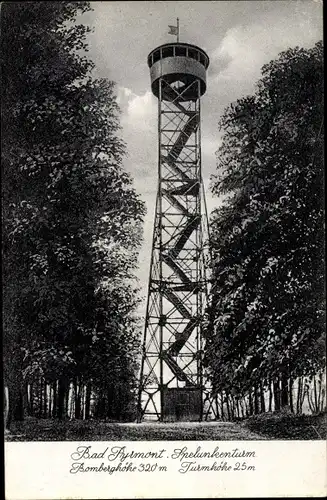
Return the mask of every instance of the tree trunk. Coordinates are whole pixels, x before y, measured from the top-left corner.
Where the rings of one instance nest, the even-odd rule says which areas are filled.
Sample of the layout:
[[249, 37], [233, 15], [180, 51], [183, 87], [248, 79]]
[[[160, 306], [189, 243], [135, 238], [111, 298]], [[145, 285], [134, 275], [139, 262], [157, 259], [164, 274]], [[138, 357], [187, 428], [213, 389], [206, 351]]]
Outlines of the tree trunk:
[[309, 387], [306, 387], [306, 389], [305, 393], [307, 396], [309, 407], [312, 413], [314, 414], [315, 412], [313, 399], [310, 393]]
[[240, 401], [241, 417], [243, 420], [244, 416], [244, 409], [243, 404], [243, 400], [241, 397]]
[[12, 422], [15, 421], [20, 421], [24, 420], [25, 414], [25, 410], [24, 403], [26, 402], [24, 396], [24, 382], [21, 370], [19, 367], [15, 373], [13, 369], [7, 380], [8, 394], [8, 400], [10, 403], [8, 406], [7, 425], [7, 429], [9, 429]]
[[234, 420], [235, 416], [235, 403], [234, 399], [232, 395], [229, 395], [228, 397], [230, 408], [231, 421], [232, 420]]
[[39, 418], [42, 418], [43, 416], [43, 380], [41, 377], [39, 385]]
[[66, 378], [61, 378], [63, 379], [59, 379], [58, 386], [58, 411], [57, 415], [59, 419], [64, 419], [66, 416], [66, 396], [68, 384]]
[[47, 385], [46, 381], [44, 381], [43, 394], [43, 412], [44, 418], [47, 418]]
[[116, 406], [117, 398], [115, 398], [115, 386], [110, 385], [108, 388], [107, 393], [107, 397], [105, 403], [105, 417], [113, 418], [117, 418], [117, 411]]
[[78, 382], [77, 377], [74, 381], [74, 388], [75, 408], [75, 419], [80, 419], [81, 417], [81, 388]]
[[301, 406], [300, 406], [302, 395], [302, 377], [300, 378], [298, 378], [297, 391], [297, 396], [296, 409], [296, 413], [299, 414], [300, 414], [300, 410]]
[[251, 390], [250, 388], [249, 395], [249, 410], [250, 416], [252, 416], [254, 412], [253, 409], [253, 402], [252, 397]]
[[68, 417], [69, 415], [69, 409], [70, 391], [70, 385], [68, 382], [67, 387], [65, 393], [65, 416]]
[[52, 417], [55, 418], [57, 417], [57, 381], [53, 382], [53, 398], [52, 413]]
[[272, 410], [272, 403], [273, 397], [272, 386], [272, 382], [270, 378], [269, 380], [269, 407], [268, 411], [271, 412]]
[[265, 413], [266, 410], [265, 405], [265, 393], [264, 388], [262, 382], [260, 382], [260, 399], [261, 413]]
[[293, 414], [294, 412], [293, 393], [293, 381], [291, 377], [289, 380], [289, 399], [290, 409]]
[[49, 400], [48, 415], [50, 419], [52, 415], [53, 398], [52, 400], [53, 395], [53, 391], [51, 383], [49, 383]]
[[274, 409], [275, 411], [279, 411], [280, 409], [280, 394], [279, 379], [277, 378], [273, 381], [273, 385], [274, 403]]
[[224, 419], [224, 414], [223, 399], [223, 393], [222, 391], [220, 400], [221, 408], [221, 415], [223, 421]]
[[318, 406], [317, 389], [316, 382], [316, 378], [314, 375], [313, 379], [314, 383], [314, 394], [315, 408], [315, 412], [318, 412]]
[[9, 392], [8, 387], [6, 384], [4, 387], [4, 427], [6, 431], [8, 427], [9, 408]]
[[34, 416], [34, 386], [32, 382], [29, 387], [29, 412], [30, 416]]
[[232, 405], [232, 413], [233, 421], [237, 416], [237, 398], [235, 398], [235, 397], [231, 395]]
[[227, 393], [226, 395], [226, 405], [227, 411], [228, 421], [232, 420], [231, 419], [230, 409], [229, 402], [229, 398]]
[[81, 393], [81, 417], [84, 421], [85, 417], [85, 406], [86, 392], [86, 388], [85, 384], [82, 384]]
[[99, 395], [96, 407], [96, 414], [97, 418], [105, 418], [106, 404], [105, 397]]
[[300, 406], [300, 410], [302, 414], [303, 409], [303, 405], [306, 395], [305, 385], [305, 381], [302, 376], [301, 379], [301, 393]]
[[23, 421], [24, 419], [24, 401], [23, 392], [21, 388], [18, 392], [16, 401], [14, 401], [15, 407], [14, 405], [14, 409], [13, 416], [14, 420], [19, 421]]
[[318, 412], [322, 411], [321, 398], [322, 393], [322, 389], [321, 376], [319, 376], [319, 384], [318, 401]]
[[286, 374], [282, 374], [281, 381], [281, 406], [282, 408], [288, 406], [289, 402], [288, 394], [288, 379]]
[[245, 396], [243, 396], [244, 403], [245, 407], [245, 414], [247, 418], [249, 415], [249, 406], [247, 401], [247, 397]]
[[254, 412], [256, 416], [259, 412], [259, 403], [258, 392], [258, 388], [256, 384], [254, 387]]
[[23, 378], [21, 373], [19, 373], [17, 379], [17, 385], [13, 391], [13, 396], [11, 399], [12, 403], [11, 407], [13, 411], [12, 417], [13, 415], [13, 420], [19, 421], [23, 421], [25, 416], [25, 410], [26, 410], [25, 406], [26, 400], [24, 392], [24, 383]]
[[89, 381], [86, 386], [86, 390], [85, 407], [85, 419], [89, 419], [90, 417], [90, 409], [91, 391], [91, 384]]
[[240, 410], [239, 401], [240, 400], [236, 399], [236, 406], [237, 418], [240, 419]]

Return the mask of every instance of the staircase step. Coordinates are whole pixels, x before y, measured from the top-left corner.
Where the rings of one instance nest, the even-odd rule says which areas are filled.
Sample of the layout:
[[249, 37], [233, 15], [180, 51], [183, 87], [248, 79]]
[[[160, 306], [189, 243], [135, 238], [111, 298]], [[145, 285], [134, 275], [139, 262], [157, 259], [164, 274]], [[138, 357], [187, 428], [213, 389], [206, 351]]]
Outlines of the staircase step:
[[183, 129], [180, 133], [176, 141], [172, 147], [168, 154], [168, 158], [176, 161], [191, 135], [195, 130], [198, 124], [198, 116], [195, 112], [189, 119], [186, 123]]
[[173, 259], [177, 257], [180, 252], [183, 248], [187, 241], [190, 237], [192, 233], [196, 228], [199, 224], [201, 219], [201, 216], [197, 215], [189, 219], [188, 223], [181, 232], [174, 246], [174, 248], [169, 251], [169, 256], [173, 258]]
[[197, 318], [192, 318], [189, 322], [185, 328], [182, 333], [176, 333], [175, 337], [176, 341], [172, 343], [168, 350], [167, 351], [171, 354], [175, 356], [177, 356], [189, 338], [192, 333], [198, 322]]
[[175, 273], [182, 281], [184, 285], [191, 285], [191, 281], [190, 279], [180, 266], [175, 262], [171, 255], [169, 255], [162, 253], [162, 258], [164, 261]]
[[194, 385], [190, 380], [187, 375], [167, 351], [162, 352], [162, 357], [172, 372], [177, 378], [180, 381], [186, 382], [187, 385], [190, 386]]
[[175, 170], [176, 173], [180, 176], [181, 180], [189, 181], [191, 180], [183, 171], [183, 170], [178, 167], [173, 159], [164, 155], [161, 155], [161, 161], [162, 161], [168, 164], [171, 168]]
[[190, 214], [183, 204], [178, 201], [169, 191], [163, 189], [162, 192], [162, 193], [170, 202], [170, 203], [182, 213], [187, 216], [190, 216]]
[[187, 307], [183, 304], [183, 302], [177, 295], [167, 288], [165, 288], [162, 293], [170, 303], [174, 305], [175, 307], [179, 312], [183, 318], [191, 319], [192, 317], [191, 313]]
[[169, 190], [170, 195], [176, 196], [177, 195], [183, 196], [184, 195], [196, 196], [198, 194], [199, 190], [199, 185], [198, 181], [194, 182], [195, 181], [190, 181], [192, 182], [186, 183], [177, 188]]

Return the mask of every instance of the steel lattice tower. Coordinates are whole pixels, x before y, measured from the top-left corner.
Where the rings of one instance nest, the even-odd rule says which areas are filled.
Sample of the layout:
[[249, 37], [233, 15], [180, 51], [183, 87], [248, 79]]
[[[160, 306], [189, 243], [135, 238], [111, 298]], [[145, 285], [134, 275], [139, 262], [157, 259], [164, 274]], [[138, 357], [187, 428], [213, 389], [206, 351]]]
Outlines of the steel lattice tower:
[[138, 420], [149, 417], [159, 420], [201, 420], [209, 407], [205, 403], [210, 397], [206, 387], [202, 362], [204, 344], [202, 333], [208, 289], [205, 269], [208, 244], [207, 217], [201, 171], [200, 99], [206, 89], [206, 70], [210, 62], [207, 55], [201, 48], [185, 43], [173, 43], [160, 46], [148, 55], [152, 91], [158, 99], [158, 183], [145, 325], [138, 404]]

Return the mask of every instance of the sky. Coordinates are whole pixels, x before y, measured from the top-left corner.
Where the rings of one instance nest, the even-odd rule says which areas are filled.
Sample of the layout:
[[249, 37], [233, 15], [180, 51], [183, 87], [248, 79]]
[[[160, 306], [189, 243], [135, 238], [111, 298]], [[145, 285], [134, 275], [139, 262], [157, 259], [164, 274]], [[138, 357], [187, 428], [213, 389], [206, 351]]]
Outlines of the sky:
[[144, 242], [140, 252], [138, 273], [143, 300], [141, 311], [145, 308], [146, 289], [149, 273], [154, 207], [157, 185], [157, 100], [151, 93], [147, 57], [150, 51], [161, 44], [176, 41], [176, 37], [168, 34], [168, 25], [174, 25], [178, 16], [180, 24], [180, 41], [197, 45], [206, 51], [210, 59], [207, 75], [207, 91], [201, 102], [202, 168], [209, 212], [221, 202], [210, 195], [210, 176], [216, 172], [216, 152], [219, 146], [221, 137], [218, 128], [218, 121], [224, 110], [230, 103], [243, 96], [253, 93], [256, 81], [260, 78], [260, 69], [282, 51], [295, 46], [309, 48], [322, 38], [322, 0], [197, 1], [123, 1], [91, 2], [93, 11], [83, 15], [83, 20], [95, 29], [89, 36], [89, 55], [96, 65], [95, 76], [115, 81], [117, 98], [121, 109], [122, 136], [127, 145], [128, 156], [124, 162], [124, 167], [132, 175], [136, 189], [146, 203], [147, 211], [144, 227]]

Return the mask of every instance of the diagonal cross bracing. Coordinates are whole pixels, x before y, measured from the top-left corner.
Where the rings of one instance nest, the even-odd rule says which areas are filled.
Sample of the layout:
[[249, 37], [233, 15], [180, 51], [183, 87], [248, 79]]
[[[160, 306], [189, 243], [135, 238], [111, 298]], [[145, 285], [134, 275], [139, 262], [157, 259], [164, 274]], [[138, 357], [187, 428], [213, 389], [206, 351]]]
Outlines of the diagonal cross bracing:
[[162, 193], [170, 202], [173, 205], [182, 213], [187, 216], [191, 215], [189, 213], [189, 212], [182, 203], [180, 203], [177, 199], [170, 191], [164, 189], [163, 188]]
[[198, 318], [192, 318], [188, 323], [185, 329], [184, 329], [182, 333], [178, 334], [175, 335], [176, 340], [172, 343], [167, 351], [172, 355], [178, 355], [178, 354], [184, 346], [198, 322]]
[[175, 258], [176, 258], [190, 237], [193, 232], [199, 224], [200, 222], [200, 217], [201, 216], [197, 215], [195, 216], [189, 217], [187, 224], [182, 230], [180, 233], [176, 243], [175, 242], [174, 248], [169, 251], [169, 253], [170, 257]]
[[171, 161], [177, 161], [183, 149], [191, 135], [195, 130], [198, 124], [196, 112], [192, 115], [191, 115], [177, 139], [170, 150], [167, 158]]
[[169, 254], [164, 254], [163, 252], [162, 256], [162, 260], [169, 266], [185, 285], [189, 285], [191, 284], [191, 280], [183, 270], [178, 264]]
[[193, 385], [187, 374], [185, 372], [178, 364], [175, 360], [167, 351], [163, 351], [162, 354], [162, 358], [167, 364], [170, 369], [175, 375], [178, 380], [187, 383], [187, 385]]
[[171, 290], [167, 288], [163, 288], [165, 289], [162, 292], [163, 296], [165, 296], [171, 304], [173, 304], [182, 317], [190, 319], [192, 316], [190, 312], [178, 295]]
[[[141, 367], [141, 382], [139, 396], [139, 419], [156, 415], [159, 420], [163, 419], [162, 406], [163, 389], [185, 387], [202, 388], [203, 375], [200, 353], [203, 347], [202, 328], [206, 303], [207, 285], [205, 273], [205, 260], [203, 238], [205, 212], [203, 204], [200, 148], [200, 93], [197, 80], [179, 87], [170, 84], [162, 78], [158, 110], [159, 132], [159, 182], [154, 231], [155, 237], [153, 241], [144, 343], [146, 347], [143, 353]], [[191, 100], [187, 99], [187, 94], [191, 89], [195, 97]], [[146, 363], [145, 359], [151, 359], [151, 363]], [[157, 347], [157, 353], [152, 351]]]
[[190, 180], [188, 176], [180, 169], [174, 160], [170, 157], [166, 156], [163, 154], [161, 156], [161, 160], [166, 163], [175, 170], [178, 175], [184, 180], [188, 181]]

